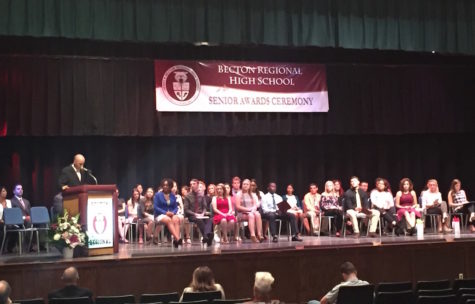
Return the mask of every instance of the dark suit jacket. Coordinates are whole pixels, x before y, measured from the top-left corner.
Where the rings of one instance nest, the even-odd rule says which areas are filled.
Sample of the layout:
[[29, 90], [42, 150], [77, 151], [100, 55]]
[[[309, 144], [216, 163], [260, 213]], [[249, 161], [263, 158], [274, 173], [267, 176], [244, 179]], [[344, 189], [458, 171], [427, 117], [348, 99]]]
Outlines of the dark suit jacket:
[[[345, 192], [344, 197], [344, 210], [355, 209], [357, 205], [356, 200], [356, 191], [353, 189], [349, 189]], [[368, 200], [368, 196], [366, 192], [358, 188], [358, 192], [360, 196], [362, 207], [366, 209], [370, 209], [371, 207]]]
[[66, 185], [70, 187], [82, 185], [87, 184], [94, 184], [94, 181], [91, 182], [91, 179], [87, 173], [83, 171], [81, 171], [81, 182], [79, 179], [75, 171], [72, 167], [72, 165], [69, 165], [63, 168], [59, 178], [58, 183], [60, 190], [62, 190], [62, 187]]
[[193, 192], [191, 191], [188, 195], [184, 197], [183, 204], [184, 202], [184, 212], [186, 217], [194, 216], [196, 214], [194, 213], [199, 213], [208, 212], [207, 204], [206, 199], [205, 197], [201, 195], [197, 195]]
[[13, 196], [11, 200], [12, 206], [12, 208], [20, 208], [22, 211], [23, 216], [30, 216], [30, 214], [31, 206], [29, 201], [23, 197], [22, 199], [25, 206], [24, 208], [16, 196]]
[[48, 299], [57, 298], [63, 298], [82, 297], [88, 297], [90, 298], [92, 304], [92, 298], [93, 294], [92, 294], [91, 290], [73, 285], [68, 285], [61, 289], [56, 290], [48, 294]]

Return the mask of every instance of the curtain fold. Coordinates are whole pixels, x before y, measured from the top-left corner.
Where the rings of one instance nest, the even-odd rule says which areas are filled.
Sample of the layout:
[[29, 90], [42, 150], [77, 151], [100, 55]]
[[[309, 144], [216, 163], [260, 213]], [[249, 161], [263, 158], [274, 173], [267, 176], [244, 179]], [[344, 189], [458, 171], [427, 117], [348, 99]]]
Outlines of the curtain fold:
[[171, 43], [189, 43], [206, 42], [216, 45], [243, 45], [308, 46], [417, 51], [475, 54], [475, 2], [470, 0], [327, 0], [230, 0], [224, 1], [210, 0], [0, 0], [0, 35], [11, 36], [57, 37], [99, 40]]

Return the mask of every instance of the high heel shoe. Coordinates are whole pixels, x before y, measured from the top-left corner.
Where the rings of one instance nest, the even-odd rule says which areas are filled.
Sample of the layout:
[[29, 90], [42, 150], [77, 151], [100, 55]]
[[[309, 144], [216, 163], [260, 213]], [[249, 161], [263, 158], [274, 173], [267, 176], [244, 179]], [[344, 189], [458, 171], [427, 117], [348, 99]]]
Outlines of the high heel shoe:
[[254, 243], [260, 243], [259, 239], [255, 236], [251, 236], [251, 241]]
[[173, 242], [173, 246], [176, 248], [177, 248], [183, 244], [183, 239], [180, 238], [178, 241], [174, 240]]

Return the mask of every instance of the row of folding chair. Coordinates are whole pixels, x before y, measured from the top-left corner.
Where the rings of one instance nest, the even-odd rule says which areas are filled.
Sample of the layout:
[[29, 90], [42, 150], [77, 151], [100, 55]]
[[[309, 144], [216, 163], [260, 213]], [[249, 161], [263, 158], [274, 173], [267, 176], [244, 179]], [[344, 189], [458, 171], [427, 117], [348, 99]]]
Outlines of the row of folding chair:
[[[18, 241], [19, 253], [22, 254], [22, 250], [23, 238], [26, 233], [30, 233], [30, 238], [27, 250], [29, 250], [31, 246], [33, 236], [36, 232], [37, 253], [40, 253], [39, 233], [42, 231], [49, 231], [50, 219], [48, 209], [42, 206], [37, 207], [32, 207], [30, 213], [31, 227], [25, 227], [22, 212], [20, 208], [6, 208], [3, 213], [4, 219], [4, 233], [0, 250], [0, 254], [3, 253], [5, 242], [9, 233], [18, 233]], [[46, 239], [46, 250], [49, 250], [47, 237]]]

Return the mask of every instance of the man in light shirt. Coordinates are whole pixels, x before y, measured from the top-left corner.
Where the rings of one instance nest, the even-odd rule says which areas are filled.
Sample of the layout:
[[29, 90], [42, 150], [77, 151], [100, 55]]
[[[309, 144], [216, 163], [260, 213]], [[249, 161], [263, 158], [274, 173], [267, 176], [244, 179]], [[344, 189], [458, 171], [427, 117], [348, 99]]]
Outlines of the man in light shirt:
[[369, 283], [365, 281], [358, 279], [357, 275], [357, 271], [354, 265], [350, 262], [345, 262], [340, 266], [341, 273], [343, 280], [343, 282], [337, 285], [330, 291], [319, 301], [313, 300], [308, 302], [308, 304], [333, 304], [337, 302], [338, 295], [340, 287], [345, 286], [357, 286], [368, 285]]

